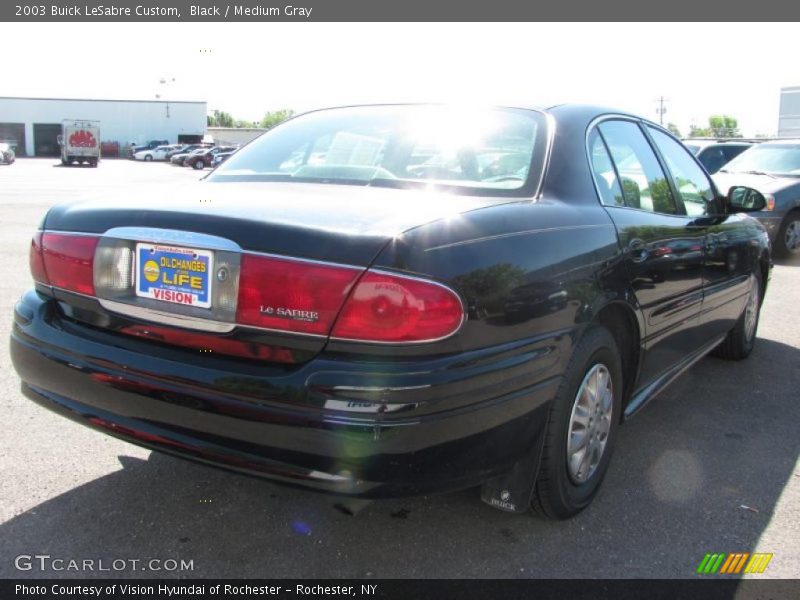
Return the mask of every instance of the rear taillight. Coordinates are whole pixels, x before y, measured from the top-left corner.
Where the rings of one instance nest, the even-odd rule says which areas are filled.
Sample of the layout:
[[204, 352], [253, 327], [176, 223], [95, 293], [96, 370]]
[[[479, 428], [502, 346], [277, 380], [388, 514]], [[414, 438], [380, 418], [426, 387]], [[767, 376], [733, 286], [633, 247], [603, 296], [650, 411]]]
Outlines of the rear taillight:
[[29, 264], [32, 277], [36, 282], [49, 285], [49, 281], [47, 275], [44, 265], [44, 261], [42, 245], [42, 240], [43, 232], [37, 231], [32, 238], [29, 256]]
[[240, 325], [253, 326], [279, 331], [332, 336], [338, 339], [378, 343], [404, 343], [425, 342], [445, 338], [457, 331], [464, 319], [464, 309], [461, 300], [454, 291], [436, 282], [389, 273], [369, 271], [348, 267], [249, 254], [244, 254], [242, 258], [236, 322]]
[[[34, 277], [38, 282], [37, 273], [38, 271], [51, 286], [70, 291], [88, 295], [94, 295], [93, 272], [93, 260], [96, 247], [98, 243], [98, 237], [44, 232], [41, 236], [41, 254], [42, 258], [40, 266], [38, 259], [34, 259], [34, 249], [32, 245], [31, 268]], [[36, 243], [36, 237], [34, 237], [34, 247]]]
[[[386, 272], [258, 254], [242, 253], [238, 278], [238, 297], [236, 293], [236, 277], [230, 278], [230, 301], [225, 301], [224, 284], [218, 281], [215, 303], [217, 307], [230, 306], [230, 314], [224, 320], [234, 326], [254, 327], [281, 332], [329, 336], [337, 339], [373, 343], [419, 343], [443, 339], [455, 333], [464, 321], [465, 313], [461, 298], [451, 289], [433, 281]], [[99, 294], [128, 293], [133, 283], [133, 253], [129, 247], [105, 243], [98, 248], [100, 237], [39, 231], [31, 241], [30, 268], [34, 279], [39, 283], [91, 296]], [[293, 358], [282, 353], [282, 349], [264, 346], [256, 349], [234, 340], [165, 330], [154, 336], [154, 328], [144, 328], [148, 333], [136, 330], [125, 333], [173, 344], [251, 358], [292, 362]], [[209, 318], [221, 319], [219, 312]], [[93, 267], [97, 255], [97, 270]]]
[[260, 255], [244, 254], [242, 258], [236, 319], [238, 324], [297, 333], [327, 335], [349, 291], [360, 273], [360, 269], [284, 259]]
[[463, 304], [455, 292], [444, 286], [434, 282], [387, 273], [367, 272], [359, 281], [336, 322], [331, 334], [334, 338], [369, 342], [390, 343], [407, 343], [432, 341], [450, 336], [458, 330], [464, 318]]

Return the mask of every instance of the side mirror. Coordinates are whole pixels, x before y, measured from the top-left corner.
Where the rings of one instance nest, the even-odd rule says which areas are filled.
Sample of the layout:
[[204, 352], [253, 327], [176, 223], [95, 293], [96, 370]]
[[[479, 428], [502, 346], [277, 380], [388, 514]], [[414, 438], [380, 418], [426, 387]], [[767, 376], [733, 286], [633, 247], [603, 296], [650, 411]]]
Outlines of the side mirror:
[[766, 199], [761, 193], [754, 189], [743, 186], [735, 186], [730, 188], [727, 196], [730, 208], [734, 209], [734, 211], [743, 212], [751, 212], [760, 211], [766, 208]]

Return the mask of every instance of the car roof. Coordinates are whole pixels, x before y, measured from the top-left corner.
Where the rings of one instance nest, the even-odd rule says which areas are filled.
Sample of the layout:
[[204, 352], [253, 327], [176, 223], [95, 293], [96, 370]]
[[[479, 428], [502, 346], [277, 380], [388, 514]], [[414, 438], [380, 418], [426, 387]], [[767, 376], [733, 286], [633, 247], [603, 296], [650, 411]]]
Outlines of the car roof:
[[770, 140], [764, 142], [765, 144], [774, 145], [795, 145], [800, 144], [800, 138], [784, 138], [780, 139]]
[[704, 148], [715, 145], [735, 145], [750, 146], [755, 144], [756, 142], [748, 140], [730, 139], [715, 139], [693, 138], [682, 138], [682, 142], [687, 145], [697, 146], [701, 148]]

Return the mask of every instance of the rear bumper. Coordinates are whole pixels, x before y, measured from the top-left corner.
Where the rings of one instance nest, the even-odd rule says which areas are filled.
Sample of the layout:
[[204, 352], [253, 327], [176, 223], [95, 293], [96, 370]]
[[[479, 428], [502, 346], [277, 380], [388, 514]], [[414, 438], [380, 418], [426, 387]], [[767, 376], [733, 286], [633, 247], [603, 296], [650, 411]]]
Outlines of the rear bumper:
[[547, 408], [559, 382], [560, 348], [564, 335], [525, 341], [460, 355], [426, 360], [369, 362], [323, 353], [299, 367], [257, 366], [200, 358], [188, 363], [183, 353], [154, 352], [152, 344], [100, 332], [61, 318], [56, 302], [30, 290], [16, 306], [10, 353], [27, 398], [78, 422], [139, 445], [245, 473], [340, 494], [363, 497], [399, 496], [452, 490], [476, 485], [503, 473], [534, 449], [543, 430]]

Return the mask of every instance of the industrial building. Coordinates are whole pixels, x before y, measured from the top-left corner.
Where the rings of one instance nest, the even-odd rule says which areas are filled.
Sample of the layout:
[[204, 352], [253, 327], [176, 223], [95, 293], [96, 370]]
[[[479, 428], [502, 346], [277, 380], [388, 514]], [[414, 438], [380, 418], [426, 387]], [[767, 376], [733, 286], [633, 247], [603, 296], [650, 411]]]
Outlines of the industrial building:
[[778, 137], [789, 138], [800, 138], [800, 86], [781, 88], [778, 130]]
[[123, 155], [131, 143], [142, 144], [152, 140], [166, 140], [170, 143], [195, 143], [200, 141], [206, 133], [207, 117], [207, 104], [203, 101], [129, 100], [0, 97], [0, 141], [8, 141], [15, 145], [17, 156], [59, 156], [57, 137], [61, 132], [61, 124], [64, 119], [86, 119], [100, 122], [102, 151], [105, 156]]
[[214, 143], [221, 145], [232, 146], [237, 146], [244, 145], [261, 135], [269, 129], [262, 128], [240, 128], [218, 127], [207, 127], [207, 136], [212, 139]]

